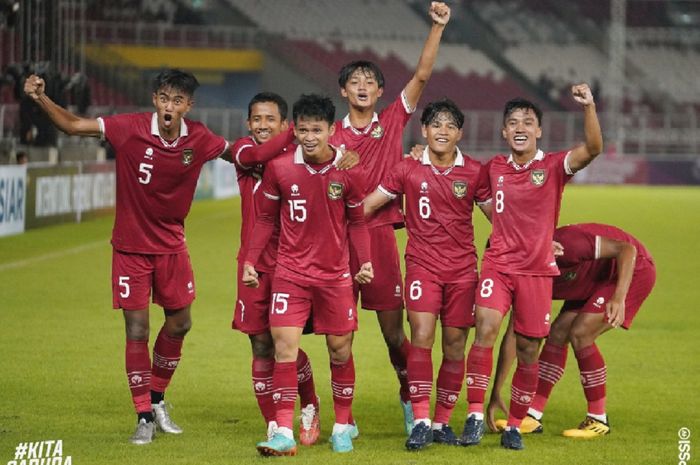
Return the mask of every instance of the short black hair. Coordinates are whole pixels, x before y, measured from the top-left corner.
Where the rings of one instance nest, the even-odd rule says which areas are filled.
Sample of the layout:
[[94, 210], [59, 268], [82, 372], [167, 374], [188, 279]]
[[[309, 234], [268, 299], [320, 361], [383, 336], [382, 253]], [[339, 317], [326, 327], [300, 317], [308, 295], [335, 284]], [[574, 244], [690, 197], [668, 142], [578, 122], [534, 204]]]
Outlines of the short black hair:
[[503, 123], [505, 124], [506, 120], [514, 111], [519, 109], [524, 110], [532, 110], [535, 114], [539, 123], [540, 127], [542, 123], [542, 110], [534, 103], [530, 101], [523, 98], [518, 97], [508, 101], [505, 105], [503, 116]]
[[157, 94], [159, 90], [166, 88], [172, 88], [180, 91], [191, 97], [194, 96], [195, 91], [199, 87], [199, 83], [193, 74], [179, 69], [171, 69], [173, 68], [160, 71], [153, 80], [152, 85], [153, 94]]
[[335, 107], [330, 98], [316, 94], [304, 94], [294, 103], [292, 112], [294, 123], [297, 124], [300, 118], [327, 121], [331, 126], [334, 122], [335, 116]]
[[447, 98], [443, 98], [443, 99], [429, 103], [423, 110], [420, 120], [423, 126], [427, 126], [431, 124], [440, 113], [449, 113], [452, 117], [460, 130], [463, 126], [465, 117], [463, 112], [458, 107], [455, 102]]
[[347, 82], [354, 73], [359, 70], [366, 74], [373, 74], [377, 82], [379, 88], [383, 88], [385, 83], [383, 74], [378, 65], [370, 61], [362, 60], [356, 60], [344, 65], [339, 72], [338, 82], [340, 87], [344, 88]]
[[262, 92], [255, 95], [251, 100], [248, 105], [248, 119], [250, 119], [252, 113], [252, 109], [255, 104], [260, 103], [273, 103], [277, 105], [282, 121], [287, 120], [288, 109], [288, 105], [285, 99], [278, 94], [271, 92]]

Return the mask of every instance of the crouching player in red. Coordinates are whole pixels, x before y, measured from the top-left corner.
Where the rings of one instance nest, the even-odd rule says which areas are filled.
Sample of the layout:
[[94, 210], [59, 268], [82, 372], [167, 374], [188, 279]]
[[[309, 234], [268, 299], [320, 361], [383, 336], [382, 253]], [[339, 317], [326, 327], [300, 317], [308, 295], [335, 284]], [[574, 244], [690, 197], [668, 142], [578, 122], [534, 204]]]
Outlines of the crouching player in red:
[[[153, 83], [152, 99], [156, 112], [117, 115], [95, 119], [79, 118], [55, 104], [44, 93], [45, 82], [37, 76], [30, 76], [25, 83], [25, 91], [61, 130], [71, 135], [102, 137], [110, 143], [116, 152], [116, 211], [111, 243], [113, 247], [112, 266], [113, 307], [122, 309], [126, 328], [126, 373], [138, 419], [137, 428], [130, 441], [135, 444], [151, 443], [157, 428], [166, 433], [180, 434], [183, 430], [170, 419], [164, 400], [164, 393], [180, 361], [183, 339], [191, 327], [190, 306], [195, 297], [194, 278], [184, 234], [184, 221], [190, 209], [200, 171], [205, 162], [228, 153], [228, 143], [221, 137], [215, 135], [201, 123], [184, 119], [194, 103], [194, 93], [199, 84], [192, 74], [170, 68], [158, 74]], [[152, 366], [148, 347], [149, 329], [149, 300], [152, 291], [154, 302], [164, 307], [165, 321], [154, 344]]]
[[[581, 384], [588, 404], [588, 414], [578, 428], [565, 430], [563, 436], [579, 438], [591, 438], [609, 434], [610, 428], [606, 412], [606, 364], [595, 342], [601, 334], [618, 327], [629, 329], [634, 318], [655, 284], [656, 274], [654, 262], [646, 248], [633, 236], [614, 226], [590, 223], [566, 226], [556, 229], [553, 239], [563, 246], [563, 255], [556, 258], [561, 274], [553, 279], [553, 298], [565, 300], [560, 313], [552, 324], [550, 332], [539, 358], [539, 373], [537, 391], [521, 429], [525, 433], [543, 432], [542, 421], [543, 412], [553, 387], [562, 377], [566, 361], [568, 343], [572, 345], [579, 367]], [[506, 425], [504, 420], [493, 421], [494, 410], [501, 405], [500, 390], [514, 354], [514, 343], [511, 329], [505, 338], [501, 350], [504, 354], [500, 359], [489, 407], [490, 427], [501, 429]]]
[[242, 280], [246, 285], [257, 286], [259, 282], [255, 267], [264, 248], [271, 237], [277, 220], [281, 225], [277, 261], [272, 284], [272, 302], [270, 312], [271, 333], [275, 347], [275, 362], [273, 380], [277, 428], [272, 438], [257, 445], [259, 452], [266, 456], [296, 455], [296, 445], [292, 428], [295, 402], [298, 390], [296, 363], [301, 333], [313, 309], [313, 326], [315, 334], [325, 334], [331, 363], [331, 380], [336, 421], [331, 438], [334, 452], [348, 452], [353, 449], [352, 438], [356, 432], [350, 420], [355, 381], [352, 347], [353, 332], [358, 328], [349, 263], [349, 245], [354, 248], [362, 264], [355, 278], [359, 283], [368, 283], [373, 276], [370, 258], [369, 237], [361, 204], [364, 188], [360, 169], [339, 171], [336, 167], [342, 153], [328, 144], [328, 138], [332, 134], [335, 109], [330, 99], [313, 95], [304, 95], [293, 106], [294, 130], [299, 145], [295, 151], [279, 156], [268, 164], [261, 189], [265, 198], [247, 251]]
[[[414, 420], [412, 431], [405, 445], [408, 450], [419, 450], [435, 442], [456, 445], [459, 441], [448, 423], [461, 390], [465, 372], [465, 347], [469, 329], [474, 323], [474, 297], [477, 281], [477, 256], [473, 241], [472, 215], [474, 202], [478, 202], [485, 211], [490, 208], [490, 192], [487, 179], [480, 163], [462, 154], [456, 145], [461, 138], [464, 115], [451, 100], [441, 100], [427, 105], [421, 116], [422, 132], [427, 141], [421, 160], [406, 159], [392, 170], [375, 191], [365, 199], [365, 212], [369, 214], [401, 195], [405, 196], [406, 225], [409, 238], [405, 252], [407, 297], [406, 303], [411, 331], [411, 346], [408, 358], [408, 381]], [[438, 317], [442, 323], [442, 345], [443, 357], [437, 381], [437, 402], [432, 423], [430, 417], [430, 400], [433, 382], [432, 350]]]

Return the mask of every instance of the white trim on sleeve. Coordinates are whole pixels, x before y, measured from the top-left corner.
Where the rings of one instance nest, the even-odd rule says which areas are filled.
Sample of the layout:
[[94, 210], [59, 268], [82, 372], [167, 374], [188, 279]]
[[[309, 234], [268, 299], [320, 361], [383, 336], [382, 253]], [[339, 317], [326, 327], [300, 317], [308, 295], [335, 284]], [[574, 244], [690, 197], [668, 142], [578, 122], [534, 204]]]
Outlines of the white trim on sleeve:
[[394, 200], [397, 196], [398, 195], [391, 192], [385, 188], [380, 184], [377, 188], [380, 192], [388, 197], [393, 200], [393, 198]]
[[572, 151], [568, 151], [566, 155], [564, 161], [564, 169], [567, 175], [572, 176], [576, 173], [572, 170], [569, 163], [569, 157]]
[[263, 195], [270, 200], [279, 201], [281, 197], [273, 195], [263, 191]]

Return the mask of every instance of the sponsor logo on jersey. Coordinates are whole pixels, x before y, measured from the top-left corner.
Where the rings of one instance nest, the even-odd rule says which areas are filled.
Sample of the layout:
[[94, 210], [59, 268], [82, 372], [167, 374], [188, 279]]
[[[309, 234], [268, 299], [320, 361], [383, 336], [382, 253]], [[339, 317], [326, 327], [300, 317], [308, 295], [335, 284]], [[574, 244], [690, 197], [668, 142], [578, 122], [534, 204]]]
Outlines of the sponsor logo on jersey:
[[191, 164], [194, 158], [194, 149], [190, 149], [186, 148], [188, 149], [183, 149], [182, 156], [182, 161], [183, 165], [187, 166]]
[[144, 158], [149, 159], [147, 160], [152, 160], [153, 158], [154, 151], [153, 148], [149, 147], [148, 147], [145, 152]]
[[454, 194], [456, 198], [461, 199], [465, 197], [467, 193], [467, 182], [463, 181], [453, 181], [452, 186], [453, 194]]
[[291, 187], [291, 194], [292, 196], [296, 196], [300, 195], [299, 192], [299, 187], [297, 184], [293, 184]]
[[428, 188], [428, 184], [426, 181], [422, 181], [420, 187], [420, 192], [423, 193], [427, 192]]
[[382, 137], [384, 132], [383, 128], [379, 125], [377, 125], [371, 132], [371, 134], [370, 134], [372, 138], [378, 139]]
[[542, 169], [538, 169], [536, 170], [532, 170], [531, 173], [531, 181], [535, 186], [539, 186], [543, 185], [546, 179], [546, 170]]
[[341, 198], [343, 194], [343, 184], [338, 182], [330, 182], [328, 186], [328, 197], [332, 200], [337, 200]]
[[498, 177], [497, 183], [497, 187], [503, 187], [504, 179], [504, 175], [503, 177], [502, 175]]
[[566, 281], [571, 281], [575, 279], [577, 275], [578, 274], [574, 271], [569, 271], [564, 274], [563, 279]]
[[604, 297], [598, 297], [594, 303], [593, 305], [598, 308], [600, 308], [605, 302], [605, 301]]

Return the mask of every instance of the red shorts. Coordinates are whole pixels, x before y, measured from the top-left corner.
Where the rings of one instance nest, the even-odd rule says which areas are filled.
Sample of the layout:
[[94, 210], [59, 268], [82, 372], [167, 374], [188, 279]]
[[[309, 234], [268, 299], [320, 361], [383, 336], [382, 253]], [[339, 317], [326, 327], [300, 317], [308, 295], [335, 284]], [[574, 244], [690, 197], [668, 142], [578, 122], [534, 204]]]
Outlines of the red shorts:
[[332, 287], [323, 284], [313, 285], [297, 284], [281, 278], [275, 277], [272, 283], [272, 301], [270, 307], [270, 327], [298, 327], [303, 328], [312, 314], [313, 332], [317, 334], [344, 335], [357, 330], [358, 326], [356, 307], [352, 291], [352, 286]]
[[405, 287], [407, 291], [406, 304], [407, 311], [432, 313], [440, 318], [443, 327], [468, 328], [474, 326], [474, 297], [477, 280], [450, 283], [446, 283], [440, 280], [432, 273], [419, 266], [412, 265], [407, 267]]
[[494, 309], [505, 315], [512, 305], [514, 313], [514, 331], [522, 335], [535, 338], [543, 338], [549, 334], [553, 279], [549, 276], [536, 276], [505, 274], [490, 268], [486, 267], [482, 270], [481, 277], [476, 292], [476, 306]]
[[112, 272], [113, 309], [140, 310], [148, 308], [151, 291], [153, 291], [153, 302], [169, 310], [180, 309], [190, 305], [195, 297], [195, 288], [192, 268], [188, 252], [184, 251], [176, 254], [159, 255], [126, 253], [113, 249]]
[[[638, 265], [634, 272], [628, 293], [625, 302], [625, 318], [622, 324], [622, 328], [629, 329], [644, 300], [648, 297], [654, 286], [656, 278], [656, 272], [654, 264], [648, 260], [642, 267]], [[587, 313], [604, 313], [607, 301], [611, 298], [614, 293], [616, 286], [616, 281], [610, 282], [602, 283], [588, 300], [575, 301], [571, 300], [564, 301], [561, 311], [571, 311]]]
[[[403, 306], [403, 289], [399, 254], [392, 224], [369, 229], [371, 244], [371, 258], [375, 278], [368, 284], [358, 284], [354, 282], [353, 289], [356, 301], [359, 292], [361, 296], [361, 306], [365, 309], [379, 311], [401, 310]], [[359, 269], [360, 265], [352, 247], [350, 247], [350, 268], [354, 277]]]
[[262, 272], [258, 273], [259, 286], [256, 288], [247, 287], [241, 282], [242, 272], [242, 263], [238, 265], [237, 286], [237, 297], [232, 324], [232, 328], [236, 329], [248, 335], [257, 335], [269, 331], [269, 314], [271, 290], [272, 273]]

